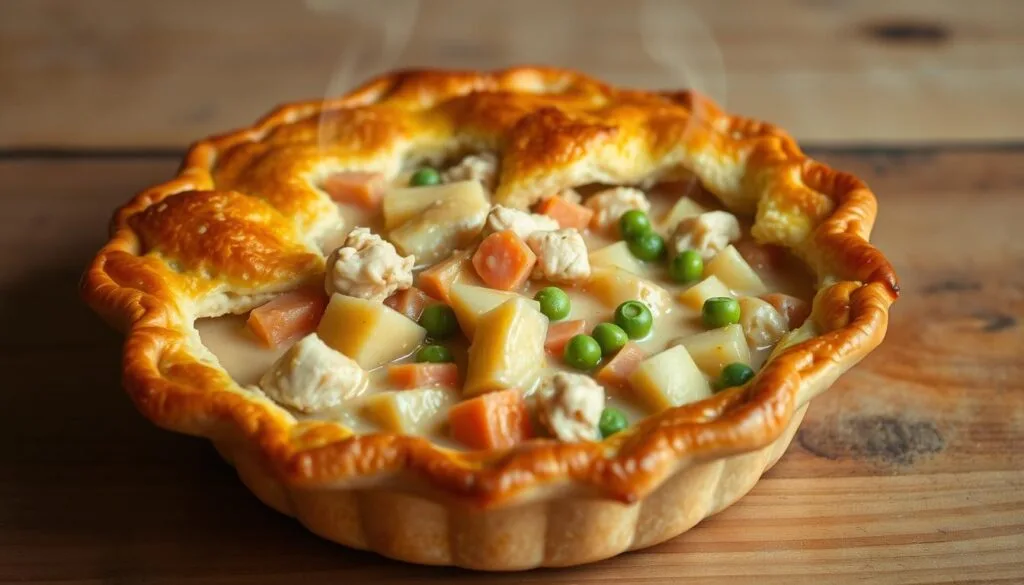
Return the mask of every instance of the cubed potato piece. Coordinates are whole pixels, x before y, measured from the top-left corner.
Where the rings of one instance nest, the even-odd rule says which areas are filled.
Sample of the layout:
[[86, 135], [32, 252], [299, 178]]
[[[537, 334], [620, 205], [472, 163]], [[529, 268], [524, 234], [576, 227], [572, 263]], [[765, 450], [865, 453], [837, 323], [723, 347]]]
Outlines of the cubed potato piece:
[[486, 194], [478, 181], [462, 181], [426, 187], [398, 187], [388, 190], [383, 199], [382, 210], [385, 228], [391, 230], [421, 216], [430, 208], [440, 206], [450, 201], [467, 202], [475, 202], [482, 199], [488, 208]]
[[738, 362], [750, 365], [751, 361], [749, 349], [744, 334], [742, 326], [737, 323], [724, 327], [711, 330], [680, 339], [679, 344], [686, 349], [692, 359], [703, 372], [714, 378], [718, 377], [724, 367], [729, 364]]
[[463, 391], [463, 396], [473, 396], [492, 391], [510, 388], [527, 388], [546, 364], [544, 345], [549, 321], [528, 299], [518, 297], [506, 301], [478, 319], [475, 336], [468, 352], [468, 365]]
[[458, 401], [457, 391], [443, 388], [426, 388], [419, 389], [384, 392], [364, 398], [359, 411], [361, 416], [386, 431], [414, 435], [428, 435], [440, 432], [446, 419], [448, 409]]
[[729, 288], [716, 276], [711, 275], [691, 287], [679, 295], [679, 301], [695, 310], [701, 310], [705, 301], [710, 298], [717, 297], [732, 297], [733, 295]]
[[[462, 330], [467, 337], [472, 339], [480, 318], [503, 303], [511, 299], [521, 297], [515, 293], [496, 290], [484, 287], [464, 284], [456, 282], [451, 287], [449, 291], [450, 305], [455, 313]], [[536, 310], [540, 310], [539, 302], [523, 298]]]
[[613, 309], [622, 303], [631, 300], [639, 300], [648, 305], [652, 312], [656, 316], [664, 312], [671, 304], [671, 296], [667, 291], [653, 282], [633, 273], [617, 267], [602, 267], [593, 269], [591, 278], [583, 288], [607, 307]]
[[744, 259], [735, 247], [730, 245], [712, 259], [706, 266], [706, 274], [715, 276], [731, 289], [743, 292], [751, 296], [755, 296], [766, 293], [768, 289], [756, 272]]
[[672, 407], [698, 401], [711, 396], [712, 392], [710, 385], [686, 349], [682, 345], [677, 345], [663, 351], [641, 362], [629, 378], [632, 391], [648, 408], [656, 412]]
[[629, 251], [628, 244], [624, 240], [604, 247], [589, 254], [590, 264], [594, 267], [598, 267], [619, 268], [638, 275], [648, 275], [651, 271], [650, 267], [636, 257]]
[[708, 210], [688, 197], [681, 197], [659, 223], [660, 228], [666, 232], [671, 233], [682, 219], [689, 217], [695, 217], [707, 212]]
[[412, 352], [426, 338], [426, 331], [404, 315], [379, 302], [337, 294], [333, 294], [317, 331], [327, 345], [355, 360], [362, 368], [369, 370], [380, 366]]
[[[386, 196], [384, 205], [385, 223], [389, 230], [389, 239], [403, 254], [415, 256], [420, 266], [434, 263], [450, 255], [454, 250], [468, 245], [480, 234], [490, 206], [486, 195], [479, 181], [467, 181], [432, 187], [423, 187], [407, 189], [397, 189]], [[403, 202], [406, 197], [412, 198], [412, 202]], [[426, 196], [419, 191], [430, 191]]]

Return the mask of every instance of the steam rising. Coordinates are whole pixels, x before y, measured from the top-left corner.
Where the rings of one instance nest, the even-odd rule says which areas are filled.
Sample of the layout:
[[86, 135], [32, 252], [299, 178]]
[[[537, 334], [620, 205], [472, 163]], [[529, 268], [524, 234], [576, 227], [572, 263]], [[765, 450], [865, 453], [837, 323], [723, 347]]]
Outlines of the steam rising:
[[[420, 67], [494, 69], [520, 64], [541, 64], [578, 69], [615, 84], [660, 89], [693, 88], [723, 104], [727, 95], [722, 55], [707, 24], [686, 0], [645, 0], [636, 3], [619, 0], [519, 0], [513, 3], [484, 0], [433, 0], [421, 10], [421, 0], [305, 0], [309, 9], [325, 17], [338, 20], [338, 62], [326, 87], [326, 96], [339, 96], [372, 77], [397, 67]], [[321, 125], [321, 147], [328, 140]]]

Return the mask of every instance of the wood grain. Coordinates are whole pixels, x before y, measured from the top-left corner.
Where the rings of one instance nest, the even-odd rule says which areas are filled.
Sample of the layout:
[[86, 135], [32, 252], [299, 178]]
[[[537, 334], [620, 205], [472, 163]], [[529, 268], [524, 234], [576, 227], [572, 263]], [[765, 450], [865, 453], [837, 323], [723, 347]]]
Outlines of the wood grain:
[[138, 189], [171, 175], [176, 159], [0, 160], [0, 371], [4, 372], [0, 425], [5, 431], [0, 451], [0, 582], [87, 584], [192, 584], [476, 582], [513, 583], [747, 583], [761, 585], [805, 583], [1019, 583], [1024, 581], [1024, 433], [1024, 244], [1009, 217], [1021, 217], [1019, 195], [1024, 186], [1024, 149], [820, 151], [819, 158], [865, 177], [879, 194], [881, 213], [874, 238], [898, 267], [905, 295], [894, 309], [888, 341], [814, 403], [792, 449], [747, 498], [684, 536], [654, 548], [578, 569], [497, 575], [403, 565], [322, 542], [292, 521], [258, 504], [205, 442], [160, 431], [140, 418], [119, 389], [119, 339], [76, 299], [76, 278], [104, 237], [109, 212]]
[[[671, 43], [660, 66], [649, 57], [640, 38], [640, 3], [623, 0], [523, 0], [503, 3], [442, 0], [424, 2], [408, 45], [392, 57], [385, 56], [381, 22], [402, 22], [389, 7], [413, 4], [404, 0], [275, 2], [271, 0], [138, 0], [4, 0], [0, 12], [0, 147], [180, 147], [199, 137], [250, 123], [276, 103], [337, 93], [359, 80], [397, 65], [492, 68], [526, 61], [577, 67], [621, 84], [704, 88], [736, 112], [778, 123], [802, 139], [819, 143], [1014, 140], [1024, 138], [1024, 27], [1024, 4], [1018, 0], [976, 0], [970, 3], [927, 0], [768, 0], [742, 3], [711, 0], [664, 1], [669, 11], [655, 19], [653, 44]], [[308, 6], [347, 4], [347, 11], [314, 12]]]

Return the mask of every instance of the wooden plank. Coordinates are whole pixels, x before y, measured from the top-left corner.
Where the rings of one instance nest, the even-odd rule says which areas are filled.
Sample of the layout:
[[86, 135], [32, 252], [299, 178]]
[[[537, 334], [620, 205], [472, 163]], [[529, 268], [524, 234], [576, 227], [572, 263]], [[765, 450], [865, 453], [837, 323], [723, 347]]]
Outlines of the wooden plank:
[[[487, 69], [519, 62], [538, 62], [577, 67], [619, 83], [642, 86], [695, 86], [709, 91], [734, 111], [781, 124], [802, 140], [818, 143], [1012, 140], [1024, 137], [1024, 119], [1016, 112], [1024, 97], [1024, 5], [1016, 0], [978, 0], [970, 3], [923, 0], [778, 0], [737, 4], [712, 0], [656, 2], [662, 13], [644, 14], [641, 3], [612, 0], [522, 1], [496, 4], [433, 0], [420, 9], [407, 46], [401, 47], [385, 39], [403, 38], [403, 7], [415, 4], [399, 0], [357, 3], [343, 0], [311, 0], [306, 3], [182, 0], [176, 2], [100, 0], [8, 0], [0, 4], [0, 147], [180, 147], [205, 135], [248, 124], [278, 103], [337, 93], [359, 80], [395, 66], [422, 65]], [[653, 61], [639, 35], [648, 32], [647, 44], [666, 66]], [[318, 12], [309, 7], [347, 5], [347, 9]]]
[[894, 310], [888, 341], [814, 403], [792, 448], [750, 495], [681, 538], [644, 551], [578, 569], [484, 576], [464, 571], [403, 565], [326, 543], [255, 501], [205, 442], [160, 431], [141, 420], [118, 388], [119, 340], [75, 298], [75, 279], [104, 236], [108, 214], [134, 191], [171, 174], [175, 160], [10, 160], [0, 162], [0, 370], [5, 372], [0, 423], [7, 437], [0, 449], [0, 582], [192, 584], [476, 582], [515, 583], [722, 583], [769, 585], [801, 583], [1021, 583], [1024, 570], [1024, 352], [1024, 247], [1007, 218], [1020, 216], [1019, 194], [1024, 185], [1024, 148], [950, 151], [820, 151], [818, 157], [867, 179], [879, 194], [882, 213], [874, 236], [897, 266], [905, 295]]

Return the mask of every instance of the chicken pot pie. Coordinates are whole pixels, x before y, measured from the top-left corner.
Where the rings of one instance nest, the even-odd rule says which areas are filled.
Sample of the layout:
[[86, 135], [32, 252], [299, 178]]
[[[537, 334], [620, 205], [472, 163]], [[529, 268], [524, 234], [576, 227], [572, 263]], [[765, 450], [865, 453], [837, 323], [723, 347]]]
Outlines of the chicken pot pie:
[[141, 412], [161, 427], [209, 438], [260, 500], [335, 542], [416, 563], [499, 570], [580, 564], [655, 544], [678, 535], [743, 496], [784, 453], [811, 399], [881, 342], [898, 286], [891, 264], [867, 241], [876, 213], [875, 197], [860, 180], [807, 158], [790, 137], [772, 125], [728, 115], [697, 93], [617, 89], [570, 70], [519, 68], [493, 73], [411, 71], [382, 76], [341, 99], [284, 106], [250, 128], [204, 140], [192, 146], [177, 177], [137, 195], [114, 216], [111, 237], [82, 280], [85, 299], [126, 334], [123, 379]]

